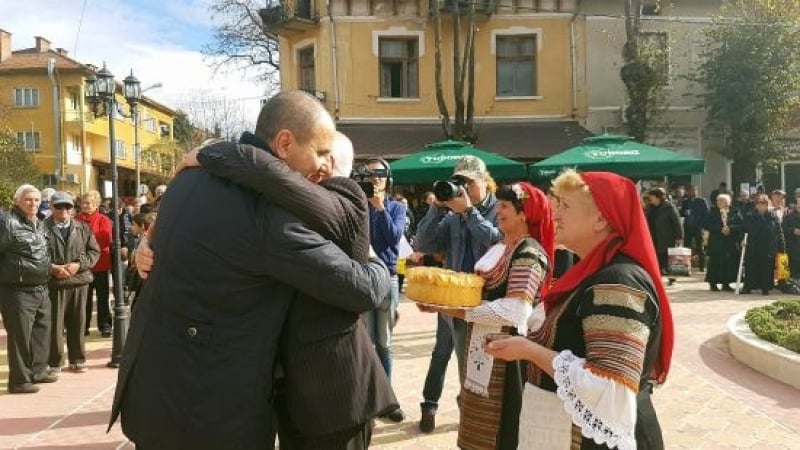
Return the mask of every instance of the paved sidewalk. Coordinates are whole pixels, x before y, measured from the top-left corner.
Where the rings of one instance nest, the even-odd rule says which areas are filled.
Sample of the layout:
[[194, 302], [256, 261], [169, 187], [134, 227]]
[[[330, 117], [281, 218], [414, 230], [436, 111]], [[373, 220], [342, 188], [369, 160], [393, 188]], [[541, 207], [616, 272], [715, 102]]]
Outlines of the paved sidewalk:
[[[667, 449], [785, 449], [800, 448], [800, 391], [766, 377], [733, 360], [729, 355], [724, 322], [733, 314], [780, 297], [777, 293], [769, 297], [758, 295], [736, 297], [728, 292], [713, 293], [697, 278], [684, 280], [669, 288], [677, 331], [673, 368], [667, 385], [657, 391], [654, 400], [663, 427]], [[121, 434], [118, 424], [109, 434], [105, 432], [117, 371], [105, 368], [110, 352], [111, 340], [93, 337], [90, 344], [90, 371], [84, 374], [63, 373], [58, 383], [42, 386], [41, 392], [34, 395], [5, 395], [5, 364], [0, 369], [0, 435], [0, 449], [101, 449], [134, 448]], [[394, 386], [408, 419], [400, 424], [379, 420], [373, 440], [373, 449], [454, 449], [457, 431], [458, 413], [455, 403], [457, 391], [457, 374], [454, 356], [451, 361], [435, 432], [429, 435], [420, 434], [417, 428], [420, 396], [435, 333], [435, 316], [418, 312], [411, 302], [405, 301], [400, 304], [401, 319], [396, 329], [394, 348]], [[4, 334], [0, 334], [0, 344], [5, 352]]]

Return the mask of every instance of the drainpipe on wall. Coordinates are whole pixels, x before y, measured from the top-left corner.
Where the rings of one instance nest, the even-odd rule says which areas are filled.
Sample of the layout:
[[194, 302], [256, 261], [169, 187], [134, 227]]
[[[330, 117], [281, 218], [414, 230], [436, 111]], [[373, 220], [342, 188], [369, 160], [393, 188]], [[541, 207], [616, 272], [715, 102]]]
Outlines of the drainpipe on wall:
[[55, 58], [49, 58], [47, 70], [51, 82], [53, 99], [54, 140], [55, 148], [54, 172], [56, 177], [56, 187], [60, 189], [62, 177], [62, 150], [61, 143], [62, 139], [61, 132], [60, 109], [60, 99], [58, 85], [55, 78], [55, 68], [56, 62]]
[[577, 106], [577, 87], [578, 83], [577, 66], [577, 58], [576, 39], [575, 22], [582, 9], [582, 0], [578, 0], [575, 11], [570, 21], [570, 55], [572, 68], [571, 72], [572, 84], [572, 116], [574, 119], [577, 115], [578, 104]]
[[334, 120], [339, 121], [339, 112], [340, 102], [338, 80], [337, 51], [337, 45], [335, 25], [333, 10], [333, 4], [334, 0], [327, 0], [326, 3], [330, 24], [329, 28], [330, 32], [332, 68], [332, 76], [334, 99]]

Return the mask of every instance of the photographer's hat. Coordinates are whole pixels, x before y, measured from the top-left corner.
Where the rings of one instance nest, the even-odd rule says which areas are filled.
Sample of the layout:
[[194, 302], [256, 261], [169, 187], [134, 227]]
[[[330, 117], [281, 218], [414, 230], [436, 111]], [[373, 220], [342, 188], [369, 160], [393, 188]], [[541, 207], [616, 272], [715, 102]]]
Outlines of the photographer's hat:
[[474, 180], [477, 179], [483, 179], [486, 177], [487, 169], [483, 160], [475, 156], [470, 155], [466, 155], [459, 160], [454, 169], [453, 176], [462, 176], [466, 178]]

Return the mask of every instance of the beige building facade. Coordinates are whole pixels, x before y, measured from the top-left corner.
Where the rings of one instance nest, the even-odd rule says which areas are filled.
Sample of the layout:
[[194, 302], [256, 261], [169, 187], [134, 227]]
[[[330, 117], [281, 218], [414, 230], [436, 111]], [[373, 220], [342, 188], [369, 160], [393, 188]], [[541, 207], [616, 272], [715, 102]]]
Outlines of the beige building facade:
[[[720, 137], [706, 129], [706, 114], [699, 96], [704, 90], [690, 78], [697, 75], [703, 60], [706, 43], [703, 30], [711, 24], [712, 16], [719, 12], [721, 0], [676, 0], [669, 2], [661, 2], [661, 10], [656, 14], [647, 9], [642, 18], [642, 28], [648, 44], [662, 46], [665, 51], [668, 83], [664, 89], [665, 109], [659, 122], [650, 135], [654, 144], [706, 160], [706, 172], [702, 175], [674, 179], [670, 181], [696, 184], [699, 192], [706, 194], [721, 182], [731, 183], [730, 161], [715, 151], [720, 146]], [[625, 88], [620, 76], [620, 70], [623, 64], [622, 49], [625, 39], [624, 4], [614, 0], [597, 0], [583, 3], [586, 17], [587, 51], [586, 71], [588, 108], [586, 127], [593, 132], [625, 132], [624, 111], [627, 101]]]

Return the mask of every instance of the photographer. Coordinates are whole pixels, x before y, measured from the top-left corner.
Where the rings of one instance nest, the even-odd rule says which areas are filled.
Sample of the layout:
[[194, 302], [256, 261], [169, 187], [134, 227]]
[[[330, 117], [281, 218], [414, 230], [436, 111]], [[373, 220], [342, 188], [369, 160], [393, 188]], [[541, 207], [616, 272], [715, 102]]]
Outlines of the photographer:
[[[501, 239], [501, 233], [497, 227], [495, 211], [497, 203], [494, 193], [496, 185], [482, 160], [473, 156], [465, 156], [457, 163], [450, 181], [435, 183], [434, 188], [436, 199], [417, 225], [416, 250], [425, 253], [444, 253], [444, 267], [456, 271], [472, 273], [476, 261], [493, 245]], [[457, 355], [460, 381], [464, 379], [462, 372], [465, 366], [466, 324], [462, 319], [445, 317], [445, 321], [439, 320], [439, 324], [449, 325], [447, 329], [439, 329], [423, 391], [424, 401], [421, 405], [422, 417], [419, 425], [422, 432], [431, 432], [435, 427], [435, 416], [443, 387], [447, 365], [454, 347]]]
[[[399, 288], [397, 272], [397, 264], [399, 249], [399, 244], [404, 232], [406, 220], [406, 207], [403, 203], [393, 200], [389, 194], [391, 187], [390, 167], [383, 159], [370, 159], [362, 166], [356, 168], [356, 177], [362, 178], [361, 184], [368, 198], [370, 226], [370, 242], [374, 250], [390, 271], [391, 277], [391, 288], [388, 296], [378, 308], [363, 314], [367, 329], [373, 339], [377, 353], [387, 375], [391, 380], [392, 364], [392, 352], [391, 347], [392, 335], [399, 298]], [[395, 422], [401, 422], [405, 417], [402, 409], [398, 408], [384, 416]], [[364, 175], [368, 177], [371, 187], [363, 183]]]

